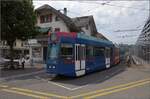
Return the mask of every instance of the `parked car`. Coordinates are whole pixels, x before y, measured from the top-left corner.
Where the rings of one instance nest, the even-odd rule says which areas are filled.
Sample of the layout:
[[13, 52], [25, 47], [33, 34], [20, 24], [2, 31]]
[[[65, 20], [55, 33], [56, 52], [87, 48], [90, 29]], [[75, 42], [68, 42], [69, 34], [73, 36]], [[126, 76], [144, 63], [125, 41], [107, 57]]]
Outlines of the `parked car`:
[[4, 58], [0, 56], [0, 66], [1, 66], [5, 63]]
[[[6, 56], [7, 57], [0, 57], [0, 66], [4, 68], [11, 68], [11, 62], [10, 57]], [[21, 65], [20, 61], [18, 57], [14, 57], [13, 64], [15, 68], [19, 68], [20, 64]]]

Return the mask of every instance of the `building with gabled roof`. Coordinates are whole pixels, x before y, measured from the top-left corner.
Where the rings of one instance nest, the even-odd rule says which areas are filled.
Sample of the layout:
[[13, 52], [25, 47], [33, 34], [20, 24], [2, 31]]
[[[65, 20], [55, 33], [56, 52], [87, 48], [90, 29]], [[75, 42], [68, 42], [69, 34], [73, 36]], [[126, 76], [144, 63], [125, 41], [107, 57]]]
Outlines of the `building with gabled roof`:
[[[40, 7], [35, 10], [37, 14], [37, 26], [38, 26], [42, 28], [47, 28], [51, 29], [52, 33], [53, 32], [59, 28], [61, 30], [59, 31], [68, 32], [77, 32], [81, 31], [80, 28], [77, 27], [74, 23], [71, 18], [70, 18], [66, 15], [62, 13], [58, 10], [57, 10], [50, 6], [46, 4]], [[65, 10], [67, 8], [64, 8], [64, 12]]]
[[[67, 8], [64, 8], [63, 13], [50, 6], [47, 4], [46, 4], [42, 6], [36, 9], [35, 9], [37, 16], [37, 23], [36, 25], [41, 28], [40, 31], [42, 32], [41, 35], [37, 36], [37, 38], [36, 38], [38, 43], [42, 45], [40, 46], [35, 48], [35, 47], [32, 48], [38, 50], [36, 51], [41, 51], [40, 58], [37, 58], [35, 59], [46, 60], [47, 50], [47, 33], [50, 32], [75, 32], [79, 33], [80, 32], [84, 33], [89, 36], [93, 36], [101, 38], [107, 40], [104, 36], [98, 33], [96, 27], [94, 19], [92, 15], [88, 16], [84, 16], [80, 17], [71, 18], [67, 16]], [[35, 52], [34, 52], [32, 53], [37, 53]], [[30, 52], [32, 52], [31, 50]]]
[[97, 33], [97, 31], [94, 19], [92, 15], [88, 16], [85, 16], [72, 18], [72, 19], [76, 26], [77, 26], [84, 32], [88, 35], [93, 36], [95, 36]]

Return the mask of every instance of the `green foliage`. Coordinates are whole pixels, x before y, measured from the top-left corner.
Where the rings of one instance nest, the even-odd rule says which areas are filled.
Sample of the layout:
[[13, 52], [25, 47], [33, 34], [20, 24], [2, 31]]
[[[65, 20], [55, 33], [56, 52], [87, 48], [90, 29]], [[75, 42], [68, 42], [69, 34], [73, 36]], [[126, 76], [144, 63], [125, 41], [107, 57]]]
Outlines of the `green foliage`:
[[13, 42], [17, 39], [26, 40], [26, 39], [34, 37], [39, 32], [35, 31], [37, 30], [35, 26], [36, 22], [36, 15], [34, 11], [34, 6], [33, 8], [32, 1], [30, 0], [18, 0], [10, 1], [12, 0], [4, 1], [5, 0], [1, 1], [1, 26], [2, 40], [6, 40], [8, 43], [8, 44]]
[[16, 39], [26, 40], [27, 39], [32, 38], [38, 34], [37, 29], [38, 31], [38, 27], [35, 27], [36, 21], [36, 15], [34, 11], [34, 8], [32, 4], [32, 0], [2, 0], [1, 3], [1, 38], [2, 40], [6, 40], [8, 44], [10, 47], [10, 51], [11, 65], [13, 69], [13, 57], [14, 55], [13, 44]]

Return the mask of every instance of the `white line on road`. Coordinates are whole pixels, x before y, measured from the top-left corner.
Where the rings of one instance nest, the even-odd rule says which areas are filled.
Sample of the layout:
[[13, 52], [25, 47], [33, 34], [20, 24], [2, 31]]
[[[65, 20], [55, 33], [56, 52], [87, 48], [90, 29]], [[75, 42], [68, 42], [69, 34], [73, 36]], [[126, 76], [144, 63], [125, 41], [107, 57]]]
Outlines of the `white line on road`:
[[35, 76], [35, 78], [39, 79], [45, 82], [47, 82], [54, 85], [61, 87], [68, 90], [72, 91], [83, 88], [84, 87], [89, 86], [87, 84], [85, 85], [74, 88], [67, 87], [63, 85], [50, 81], [49, 81], [38, 76]]
[[67, 87], [60, 84], [54, 82], [48, 81], [48, 83], [58, 86], [64, 88], [68, 90], [72, 90], [72, 88]]
[[80, 88], [87, 87], [89, 85], [88, 84], [78, 87], [71, 89], [73, 90], [82, 89]]
[[66, 89], [72, 91], [83, 88], [84, 87], [88, 86], [89, 85], [85, 85], [78, 87], [74, 88], [70, 88], [60, 84], [54, 82], [48, 81], [48, 83], [61, 87]]

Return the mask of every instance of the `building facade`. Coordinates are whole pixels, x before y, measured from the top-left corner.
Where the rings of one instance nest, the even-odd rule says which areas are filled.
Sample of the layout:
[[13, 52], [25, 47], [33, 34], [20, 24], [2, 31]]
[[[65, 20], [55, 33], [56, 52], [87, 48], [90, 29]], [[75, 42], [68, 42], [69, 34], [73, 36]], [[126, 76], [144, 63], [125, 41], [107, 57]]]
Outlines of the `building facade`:
[[54, 32], [59, 31], [63, 31], [70, 32], [69, 28], [66, 26], [65, 22], [54, 13], [46, 10], [44, 12], [44, 9], [42, 13], [41, 11], [41, 13], [37, 15], [37, 26], [38, 26], [42, 28], [49, 28], [49, 31]]
[[[17, 41], [15, 41], [13, 46], [15, 54], [16, 55], [13, 57], [18, 57], [18, 59], [21, 54], [24, 55], [29, 55], [29, 47], [27, 42], [26, 41], [22, 41], [18, 39], [15, 40]], [[2, 40], [4, 41], [0, 41], [0, 42], [1, 56], [4, 57], [10, 56], [9, 55], [9, 47], [6, 41]]]
[[85, 33], [86, 33], [86, 35], [92, 36], [96, 36], [97, 32], [96, 26], [95, 23], [93, 16], [81, 16], [83, 17], [78, 17], [72, 18], [73, 21], [76, 25], [77, 26]]
[[139, 36], [135, 46], [135, 54], [140, 58], [144, 60], [148, 63], [150, 64], [150, 16], [149, 16], [144, 26], [140, 35]]

